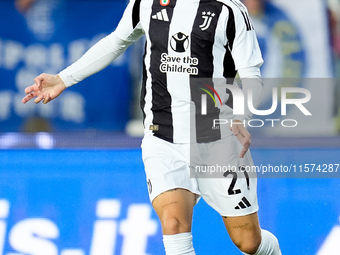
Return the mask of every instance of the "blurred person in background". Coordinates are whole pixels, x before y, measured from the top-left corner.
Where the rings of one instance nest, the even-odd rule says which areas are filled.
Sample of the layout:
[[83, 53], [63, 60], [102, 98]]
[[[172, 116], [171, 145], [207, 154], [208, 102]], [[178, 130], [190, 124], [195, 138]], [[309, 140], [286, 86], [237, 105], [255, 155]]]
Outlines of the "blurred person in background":
[[[301, 36], [301, 32], [280, 7], [271, 0], [243, 0], [249, 11], [254, 21], [254, 27], [258, 34], [259, 42], [262, 53], [266, 55], [269, 41], [265, 39], [270, 33], [276, 40], [277, 45], [281, 47], [281, 52], [270, 53], [272, 56], [265, 56], [265, 63], [262, 71], [263, 77], [288, 78], [310, 78], [306, 76], [307, 62], [307, 54], [305, 51]], [[335, 132], [340, 133], [340, 47], [340, 0], [319, 0], [324, 3], [323, 7], [327, 8], [329, 30], [334, 69], [329, 71], [337, 78], [335, 83], [333, 97], [333, 114], [335, 122]], [[273, 55], [278, 59], [282, 56], [282, 73], [277, 72], [278, 69], [276, 65], [271, 64], [267, 58], [274, 59]], [[267, 66], [275, 66], [277, 70], [272, 69]], [[301, 84], [298, 83], [290, 85], [295, 86], [301, 86]], [[267, 73], [266, 69], [271, 69]]]
[[[300, 33], [295, 25], [285, 11], [270, 0], [243, 0], [249, 11], [249, 13], [254, 22], [255, 31], [257, 32], [260, 47], [265, 60], [262, 70], [263, 77], [268, 78], [300, 78], [304, 77], [306, 69], [306, 58]], [[298, 84], [291, 84], [288, 86], [298, 86]]]
[[258, 16], [263, 15], [264, 9], [264, 1], [267, 1], [265, 0], [243, 0], [244, 3], [247, 7], [250, 15], [254, 16]]

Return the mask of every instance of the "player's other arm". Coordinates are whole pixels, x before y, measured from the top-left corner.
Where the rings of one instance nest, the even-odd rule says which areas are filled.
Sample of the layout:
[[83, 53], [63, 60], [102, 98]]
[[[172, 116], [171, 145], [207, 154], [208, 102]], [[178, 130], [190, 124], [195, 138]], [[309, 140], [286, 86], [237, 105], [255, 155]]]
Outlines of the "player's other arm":
[[234, 118], [233, 123], [230, 127], [232, 132], [237, 138], [243, 146], [243, 147], [239, 155], [240, 158], [243, 158], [249, 148], [251, 144], [251, 136], [245, 125], [245, 121], [247, 121], [252, 118], [253, 113], [249, 109], [247, 105], [248, 99], [248, 93], [250, 89], [252, 92], [252, 101], [255, 109], [259, 106], [262, 97], [263, 87], [263, 83], [261, 78], [260, 69], [257, 65], [253, 67], [244, 68], [238, 70], [238, 72], [242, 82], [242, 90], [245, 97], [245, 108], [244, 115], [236, 115]]

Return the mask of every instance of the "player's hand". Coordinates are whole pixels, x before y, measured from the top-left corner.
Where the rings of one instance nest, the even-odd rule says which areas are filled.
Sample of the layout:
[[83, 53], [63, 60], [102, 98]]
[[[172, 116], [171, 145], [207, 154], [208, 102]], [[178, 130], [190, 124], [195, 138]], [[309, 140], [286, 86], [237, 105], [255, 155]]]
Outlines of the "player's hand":
[[35, 98], [34, 103], [38, 103], [41, 101], [46, 104], [47, 103], [59, 96], [66, 88], [65, 84], [62, 80], [58, 75], [55, 75], [45, 74], [44, 73], [34, 78], [35, 84], [32, 85], [28, 87], [26, 87], [25, 92], [27, 95], [21, 100], [24, 104], [34, 98]]
[[244, 146], [243, 147], [239, 155], [240, 158], [243, 158], [250, 146], [251, 142], [251, 136], [247, 129], [244, 125], [242, 121], [238, 120], [233, 120], [232, 124], [230, 127], [231, 132], [232, 130], [233, 135], [235, 135], [240, 143]]

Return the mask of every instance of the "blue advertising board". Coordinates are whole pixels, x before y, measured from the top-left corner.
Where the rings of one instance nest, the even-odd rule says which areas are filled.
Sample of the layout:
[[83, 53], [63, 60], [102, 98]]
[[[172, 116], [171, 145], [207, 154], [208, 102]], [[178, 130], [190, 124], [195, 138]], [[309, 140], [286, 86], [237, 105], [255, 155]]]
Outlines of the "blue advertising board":
[[33, 79], [42, 72], [56, 74], [83, 55], [88, 48], [115, 29], [121, 17], [126, 6], [126, 1], [121, 0], [113, 1], [100, 0], [96, 1], [74, 1], [54, 0], [44, 1], [36, 1], [24, 14], [15, 9], [15, 1], [0, 1], [0, 54], [0, 132], [15, 131], [25, 131], [28, 122], [37, 118], [42, 119], [47, 123], [51, 130], [44, 131], [54, 131], [95, 128], [100, 129], [122, 130], [130, 117], [131, 77], [128, 63], [130, 57], [129, 50], [98, 74], [87, 79], [80, 84], [67, 90], [56, 100], [47, 105], [37, 105], [33, 102], [23, 105], [20, 100], [24, 95], [24, 88], [33, 84]]
[[[161, 227], [156, 215], [149, 203], [140, 149], [131, 149], [89, 150], [85, 149], [21, 150], [0, 150], [0, 255], [24, 254], [39, 255], [101, 255], [164, 254], [162, 240]], [[259, 216], [262, 228], [272, 231], [279, 238], [283, 254], [324, 255], [338, 254], [339, 249], [340, 203], [338, 197], [340, 193], [340, 178], [308, 178], [307, 174], [304, 178], [258, 178]], [[194, 245], [197, 254], [215, 255], [240, 254], [230, 240], [224, 227], [220, 216], [201, 200], [195, 207], [193, 226]], [[336, 166], [340, 149], [294, 149], [292, 158], [292, 149], [266, 149], [254, 148], [253, 153], [255, 164], [259, 163], [276, 165], [285, 164], [303, 164], [310, 163], [317, 164], [332, 163]]]

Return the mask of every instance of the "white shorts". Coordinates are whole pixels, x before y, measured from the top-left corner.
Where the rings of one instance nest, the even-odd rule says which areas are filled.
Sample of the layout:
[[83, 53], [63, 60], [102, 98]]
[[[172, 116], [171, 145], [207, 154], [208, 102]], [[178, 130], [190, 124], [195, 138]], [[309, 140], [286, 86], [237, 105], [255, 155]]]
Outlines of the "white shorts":
[[256, 173], [248, 172], [244, 170], [254, 165], [249, 150], [243, 159], [238, 157], [242, 146], [235, 136], [229, 136], [221, 140], [215, 142], [195, 144], [174, 144], [148, 134], [143, 138], [142, 145], [142, 152], [149, 192], [150, 201], [162, 193], [177, 188], [182, 188], [200, 196], [214, 209], [223, 216], [241, 216], [250, 214], [258, 211], [257, 190], [257, 184]]

